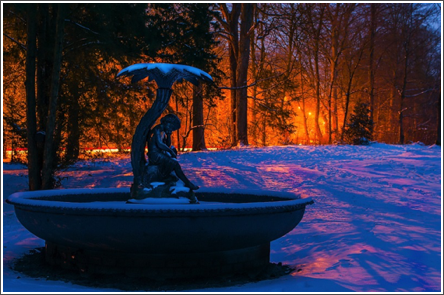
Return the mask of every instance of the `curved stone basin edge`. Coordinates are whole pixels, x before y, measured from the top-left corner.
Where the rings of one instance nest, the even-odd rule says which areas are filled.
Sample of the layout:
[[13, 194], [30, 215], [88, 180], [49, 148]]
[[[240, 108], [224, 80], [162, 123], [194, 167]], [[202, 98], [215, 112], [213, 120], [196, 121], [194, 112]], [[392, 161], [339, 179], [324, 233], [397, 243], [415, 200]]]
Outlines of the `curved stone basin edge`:
[[68, 202], [43, 199], [48, 197], [78, 195], [113, 194], [122, 194], [129, 193], [129, 188], [81, 188], [79, 189], [61, 189], [19, 192], [10, 195], [6, 200], [7, 203], [20, 207], [41, 207], [47, 209], [80, 210], [95, 211], [132, 211], [179, 211], [184, 212], [207, 211], [248, 210], [258, 210], [273, 207], [293, 208], [302, 207], [314, 203], [311, 197], [305, 198], [300, 198], [300, 196], [292, 193], [275, 191], [263, 190], [219, 188], [203, 188], [199, 189], [198, 193], [244, 194], [262, 196], [269, 196], [283, 199], [271, 202], [231, 203], [203, 204], [123, 204], [112, 202]]

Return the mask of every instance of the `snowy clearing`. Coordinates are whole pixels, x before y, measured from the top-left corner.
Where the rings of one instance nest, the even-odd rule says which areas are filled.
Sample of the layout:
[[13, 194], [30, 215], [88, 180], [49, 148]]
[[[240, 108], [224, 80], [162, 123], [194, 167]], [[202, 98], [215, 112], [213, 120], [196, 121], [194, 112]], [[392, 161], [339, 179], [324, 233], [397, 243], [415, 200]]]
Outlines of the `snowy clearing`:
[[[275, 279], [223, 288], [211, 288], [187, 291], [218, 292], [376, 292], [442, 292], [442, 254], [441, 234], [442, 210], [441, 187], [441, 150], [440, 146], [406, 145], [389, 145], [376, 143], [369, 146], [290, 146], [189, 153], [180, 155], [178, 159], [191, 181], [201, 187], [216, 188], [258, 189], [291, 192], [313, 198], [315, 204], [308, 206], [301, 222], [295, 229], [283, 237], [271, 243], [271, 262], [281, 262], [296, 268], [291, 274]], [[2, 292], [122, 292], [116, 289], [101, 289], [28, 277], [10, 269], [13, 262], [31, 250], [43, 246], [45, 242], [31, 234], [18, 223], [12, 206], [4, 202], [5, 198], [14, 192], [27, 190], [27, 171], [25, 166], [3, 163], [3, 269]], [[89, 162], [81, 162], [61, 173], [63, 188], [95, 188], [129, 187], [133, 179], [129, 156], [123, 159]]]

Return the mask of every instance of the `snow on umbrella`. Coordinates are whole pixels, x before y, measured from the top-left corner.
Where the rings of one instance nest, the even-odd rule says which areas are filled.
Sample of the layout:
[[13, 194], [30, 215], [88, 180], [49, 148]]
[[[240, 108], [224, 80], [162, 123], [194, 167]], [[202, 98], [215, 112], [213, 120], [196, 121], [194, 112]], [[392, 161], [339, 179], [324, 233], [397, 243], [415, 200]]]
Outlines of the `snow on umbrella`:
[[171, 88], [174, 82], [184, 79], [195, 85], [199, 85], [199, 79], [208, 82], [214, 81], [208, 73], [194, 67], [177, 64], [155, 63], [141, 63], [132, 65], [123, 69], [118, 73], [117, 77], [124, 76], [133, 76], [131, 82], [131, 83], [135, 83], [147, 77], [148, 77], [150, 81], [155, 80], [159, 88]]

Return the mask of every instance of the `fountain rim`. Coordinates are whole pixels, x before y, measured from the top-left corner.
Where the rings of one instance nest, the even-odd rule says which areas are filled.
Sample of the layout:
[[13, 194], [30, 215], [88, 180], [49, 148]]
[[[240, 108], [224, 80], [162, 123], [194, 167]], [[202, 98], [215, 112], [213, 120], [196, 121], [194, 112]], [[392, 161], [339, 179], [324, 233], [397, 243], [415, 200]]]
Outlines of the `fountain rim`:
[[17, 192], [10, 195], [6, 200], [6, 202], [13, 205], [17, 208], [58, 212], [62, 211], [66, 213], [71, 212], [95, 214], [99, 213], [104, 214], [109, 213], [114, 214], [118, 212], [125, 215], [139, 213], [143, 214], [150, 213], [159, 213], [163, 214], [168, 213], [207, 213], [211, 214], [218, 213], [244, 213], [253, 211], [259, 213], [266, 211], [292, 211], [304, 208], [307, 205], [314, 203], [311, 197], [303, 198], [293, 193], [285, 192], [263, 190], [214, 188], [201, 188], [198, 193], [241, 194], [263, 196], [267, 196], [281, 198], [282, 200], [263, 202], [239, 203], [199, 204], [125, 204], [125, 205], [108, 202], [102, 202], [94, 204], [91, 202], [81, 202], [77, 203], [60, 201], [44, 200], [38, 199], [44, 197], [84, 194], [84, 195], [129, 193], [129, 188], [80, 188], [76, 189], [63, 189]]

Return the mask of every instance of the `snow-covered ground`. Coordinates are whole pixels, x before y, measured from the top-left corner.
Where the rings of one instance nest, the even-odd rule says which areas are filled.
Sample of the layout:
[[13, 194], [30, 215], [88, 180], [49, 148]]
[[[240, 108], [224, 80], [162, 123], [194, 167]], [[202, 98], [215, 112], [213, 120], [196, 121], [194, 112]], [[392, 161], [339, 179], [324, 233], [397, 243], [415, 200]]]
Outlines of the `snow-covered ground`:
[[[315, 204], [307, 207], [303, 220], [295, 229], [283, 237], [271, 243], [271, 261], [293, 266], [297, 269], [289, 275], [275, 279], [223, 288], [188, 290], [194, 292], [361, 292], [442, 292], [442, 249], [441, 148], [437, 146], [425, 146], [418, 144], [400, 146], [376, 143], [369, 146], [292, 146], [189, 153], [180, 155], [179, 160], [186, 173], [194, 183], [202, 187], [235, 187], [245, 189], [260, 189], [293, 192], [314, 198]], [[32, 249], [43, 246], [45, 242], [27, 231], [17, 222], [12, 206], [5, 203], [4, 198], [14, 192], [27, 190], [27, 171], [23, 165], [3, 164], [3, 292], [120, 292], [115, 289], [101, 289], [76, 285], [59, 281], [48, 281], [24, 276], [10, 269], [12, 262]], [[132, 180], [130, 161], [128, 157], [122, 159], [79, 163], [60, 174], [63, 188], [100, 187], [129, 187]]]

